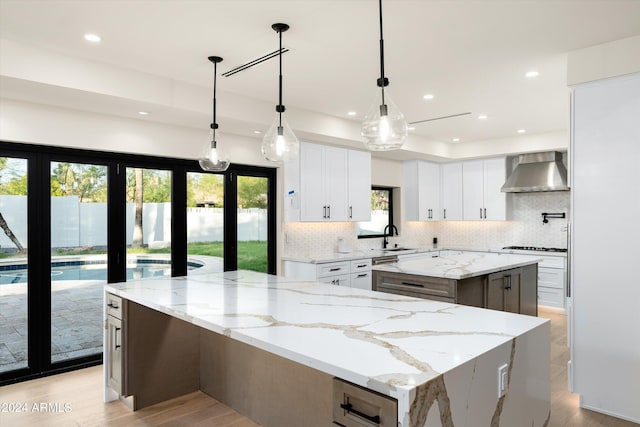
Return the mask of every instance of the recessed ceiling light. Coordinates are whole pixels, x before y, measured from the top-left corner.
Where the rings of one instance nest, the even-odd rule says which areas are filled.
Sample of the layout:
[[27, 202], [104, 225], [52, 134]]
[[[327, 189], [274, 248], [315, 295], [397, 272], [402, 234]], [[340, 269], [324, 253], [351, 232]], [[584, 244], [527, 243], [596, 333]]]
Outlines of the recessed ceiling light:
[[90, 42], [97, 43], [101, 41], [101, 37], [95, 34], [90, 34], [88, 33], [84, 35], [84, 39]]
[[459, 142], [460, 140], [460, 138], [454, 138], [453, 137], [452, 142]]
[[353, 111], [349, 111], [347, 114], [350, 116], [354, 116], [357, 115], [357, 112]]
[[521, 134], [526, 133], [526, 130], [524, 129], [519, 129], [518, 128], [517, 133]]
[[539, 72], [534, 70], [530, 70], [532, 71], [528, 71], [525, 75], [525, 77], [529, 78], [533, 78], [538, 76], [539, 74]]
[[140, 115], [144, 115], [143, 116], [149, 115], [149, 112], [145, 111], [138, 111], [139, 116]]
[[434, 95], [432, 94], [425, 94], [423, 97], [423, 99], [428, 100], [430, 100], [434, 99]]
[[477, 118], [480, 120], [484, 120], [488, 118], [488, 116], [483, 114], [481, 116], [480, 114]]
[[412, 131], [415, 130], [415, 126], [410, 126], [409, 125], [408, 130]]
[[253, 133], [256, 134], [261, 134], [262, 132], [258, 130], [254, 130]]

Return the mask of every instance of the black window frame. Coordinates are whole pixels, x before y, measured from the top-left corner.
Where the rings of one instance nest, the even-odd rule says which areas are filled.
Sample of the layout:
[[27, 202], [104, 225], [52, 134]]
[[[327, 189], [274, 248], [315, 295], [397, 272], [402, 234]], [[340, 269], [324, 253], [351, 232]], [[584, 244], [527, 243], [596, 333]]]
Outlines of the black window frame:
[[[27, 303], [28, 317], [28, 366], [0, 373], [0, 386], [102, 364], [103, 353], [62, 361], [50, 362], [51, 340], [51, 284], [49, 271], [51, 263], [50, 240], [51, 234], [50, 183], [49, 164], [56, 161], [76, 163], [93, 163], [108, 166], [108, 207], [107, 212], [108, 274], [107, 283], [126, 282], [126, 199], [124, 189], [126, 185], [126, 168], [143, 168], [167, 170], [171, 172], [172, 186], [171, 277], [178, 277], [187, 275], [187, 223], [186, 219], [187, 195], [187, 172], [213, 173], [203, 171], [196, 160], [53, 146], [4, 141], [0, 139], [0, 156], [22, 158], [27, 160], [28, 185], [27, 239], [29, 275]], [[235, 187], [238, 175], [265, 177], [269, 179], [268, 229], [267, 262], [268, 274], [276, 274], [277, 268], [276, 216], [277, 194], [277, 169], [251, 165], [233, 164], [223, 173], [225, 180], [225, 197], [235, 202], [225, 204], [230, 211], [225, 210], [224, 239], [224, 271], [235, 270], [237, 266], [237, 247], [230, 241], [237, 236], [236, 221], [231, 221], [236, 198]]]
[[393, 187], [377, 186], [372, 186], [371, 191], [389, 191], [389, 222], [388, 224], [389, 230], [387, 234], [383, 233], [377, 234], [357, 235], [357, 239], [378, 238], [388, 237], [392, 236], [392, 230], [394, 226], [393, 215], [394, 208], [393, 201]]

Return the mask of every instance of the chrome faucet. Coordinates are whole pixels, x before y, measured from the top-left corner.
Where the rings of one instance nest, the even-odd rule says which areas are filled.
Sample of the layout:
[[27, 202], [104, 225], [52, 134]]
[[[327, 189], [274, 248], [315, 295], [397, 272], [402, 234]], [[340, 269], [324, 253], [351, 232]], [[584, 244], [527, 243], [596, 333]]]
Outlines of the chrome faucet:
[[383, 242], [383, 249], [386, 249], [388, 245], [388, 238], [389, 236], [393, 236], [394, 230], [396, 236], [398, 235], [398, 231], [396, 226], [394, 225], [387, 225], [384, 227], [383, 234], [384, 235]]

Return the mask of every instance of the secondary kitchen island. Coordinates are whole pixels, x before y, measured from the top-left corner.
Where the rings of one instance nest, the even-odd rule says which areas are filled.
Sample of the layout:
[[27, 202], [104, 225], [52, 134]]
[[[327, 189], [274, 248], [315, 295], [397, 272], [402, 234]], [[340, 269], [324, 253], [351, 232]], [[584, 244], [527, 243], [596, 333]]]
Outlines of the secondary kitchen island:
[[537, 316], [537, 263], [541, 260], [527, 256], [498, 253], [446, 251], [450, 254], [431, 257], [427, 255], [391, 263], [380, 264], [373, 267], [373, 290], [473, 306]]
[[[538, 318], [441, 302], [290, 279], [245, 270], [174, 278], [153, 279], [106, 285], [107, 327], [105, 338], [105, 400], [113, 400], [122, 395], [134, 410], [199, 389], [268, 427], [345, 425], [350, 426], [475, 426], [479, 425], [544, 426], [548, 422], [550, 405], [549, 368], [549, 321]], [[109, 322], [119, 315], [112, 327]]]

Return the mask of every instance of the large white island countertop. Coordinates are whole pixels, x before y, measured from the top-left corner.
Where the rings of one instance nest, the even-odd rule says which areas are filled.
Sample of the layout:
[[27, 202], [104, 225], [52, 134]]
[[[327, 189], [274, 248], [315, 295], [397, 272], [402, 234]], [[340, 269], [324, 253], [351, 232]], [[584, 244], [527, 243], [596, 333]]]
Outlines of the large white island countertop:
[[530, 256], [500, 253], [472, 252], [465, 252], [433, 258], [427, 257], [374, 266], [373, 270], [443, 278], [455, 279], [460, 280], [533, 264], [543, 261]]
[[[550, 367], [548, 346], [549, 322], [545, 319], [440, 302], [292, 279], [248, 271], [234, 271], [184, 277], [134, 281], [107, 285], [104, 290], [134, 302], [328, 374], [398, 399], [399, 426], [423, 426], [443, 409], [440, 397], [446, 397], [452, 412], [463, 411], [469, 416], [469, 400], [477, 393], [480, 405], [488, 404], [489, 419], [499, 409], [504, 417], [525, 417], [527, 425], [542, 426], [548, 415], [549, 403], [548, 372], [529, 372]], [[510, 363], [514, 370], [509, 372], [512, 389], [523, 389], [513, 394], [512, 402], [521, 408], [522, 402], [516, 403], [523, 393], [536, 395], [526, 414], [519, 412], [510, 415], [506, 401], [497, 405], [495, 363]], [[541, 384], [530, 384], [531, 377], [541, 377]], [[483, 374], [477, 373], [487, 362], [490, 366]], [[432, 400], [434, 379], [438, 399]], [[493, 361], [495, 353], [506, 360]], [[520, 340], [526, 335], [533, 338]]]

